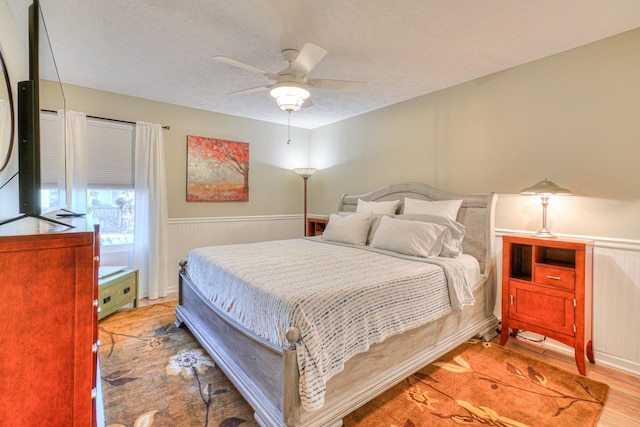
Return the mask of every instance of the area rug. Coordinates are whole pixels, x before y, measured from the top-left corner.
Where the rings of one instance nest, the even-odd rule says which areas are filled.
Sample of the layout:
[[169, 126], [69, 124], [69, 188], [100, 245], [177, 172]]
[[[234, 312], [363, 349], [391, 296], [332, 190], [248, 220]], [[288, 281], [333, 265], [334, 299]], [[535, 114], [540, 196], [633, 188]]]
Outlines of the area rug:
[[[410, 427], [475, 425], [480, 426], [595, 426], [604, 406], [609, 386], [554, 367], [497, 345], [476, 340], [470, 340], [421, 370], [343, 419], [346, 427]], [[257, 426], [251, 409], [186, 328], [175, 328], [174, 302], [120, 311], [102, 320], [99, 325], [101, 370], [106, 422], [108, 427], [194, 426], [215, 427]]]
[[579, 427], [596, 426], [608, 394], [609, 385], [569, 372], [492, 343], [471, 339], [347, 416], [344, 420], [344, 427], [416, 427], [473, 425], [478, 426], [523, 427]]

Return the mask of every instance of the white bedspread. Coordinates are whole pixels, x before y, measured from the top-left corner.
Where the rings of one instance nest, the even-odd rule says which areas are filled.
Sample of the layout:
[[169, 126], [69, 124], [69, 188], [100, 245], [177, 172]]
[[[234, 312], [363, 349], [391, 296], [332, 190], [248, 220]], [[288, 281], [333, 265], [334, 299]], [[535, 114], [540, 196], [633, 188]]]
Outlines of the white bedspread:
[[297, 348], [300, 377], [300, 396], [304, 410], [318, 409], [323, 405], [326, 381], [344, 369], [345, 362], [354, 355], [366, 351], [370, 345], [437, 319], [451, 312], [450, 292], [460, 292], [460, 300], [470, 305], [471, 285], [461, 263], [452, 259], [442, 260], [455, 283], [447, 285], [443, 268], [416, 258], [410, 260], [358, 248], [305, 239], [295, 239], [247, 244], [208, 247], [192, 250], [188, 256], [187, 270], [192, 281], [211, 302], [235, 320], [258, 335], [279, 346], [287, 346], [285, 332], [293, 325], [300, 330], [302, 339]]

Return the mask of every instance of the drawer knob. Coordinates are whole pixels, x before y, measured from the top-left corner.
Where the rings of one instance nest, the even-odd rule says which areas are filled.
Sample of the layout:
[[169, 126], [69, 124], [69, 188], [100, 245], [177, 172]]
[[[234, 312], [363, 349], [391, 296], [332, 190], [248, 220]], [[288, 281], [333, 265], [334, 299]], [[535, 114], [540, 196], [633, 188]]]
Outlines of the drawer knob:
[[110, 296], [107, 297], [103, 299], [103, 304], [106, 304], [110, 302], [111, 298]]
[[561, 277], [557, 276], [546, 275], [548, 276], [545, 276], [549, 279], [556, 280], [561, 280]]
[[131, 287], [128, 287], [124, 289], [123, 292], [125, 294], [129, 293], [131, 289], [129, 288]]

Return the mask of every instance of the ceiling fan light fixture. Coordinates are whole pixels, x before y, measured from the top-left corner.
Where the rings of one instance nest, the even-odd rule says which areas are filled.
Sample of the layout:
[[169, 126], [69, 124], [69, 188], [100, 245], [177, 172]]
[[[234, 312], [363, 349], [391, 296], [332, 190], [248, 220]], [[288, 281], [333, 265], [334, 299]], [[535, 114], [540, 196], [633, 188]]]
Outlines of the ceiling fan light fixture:
[[296, 111], [301, 108], [305, 100], [309, 98], [310, 93], [302, 83], [294, 82], [281, 82], [273, 86], [270, 91], [270, 95], [275, 98], [278, 105], [283, 111]]

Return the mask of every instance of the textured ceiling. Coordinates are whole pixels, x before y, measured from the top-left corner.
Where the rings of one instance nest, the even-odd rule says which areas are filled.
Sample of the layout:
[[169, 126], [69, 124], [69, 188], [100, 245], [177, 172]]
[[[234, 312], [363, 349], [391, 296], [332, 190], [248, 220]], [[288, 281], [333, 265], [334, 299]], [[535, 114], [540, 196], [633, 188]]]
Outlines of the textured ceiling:
[[[640, 1], [634, 0], [219, 0], [40, 0], [61, 80], [72, 84], [211, 111], [285, 124], [288, 118], [266, 91], [240, 96], [228, 96], [232, 92], [271, 83], [265, 77], [215, 61], [212, 56], [223, 55], [275, 73], [287, 66], [279, 51], [286, 48], [301, 48], [305, 42], [313, 42], [330, 52], [311, 73], [309, 77], [365, 81], [368, 85], [364, 93], [348, 93], [311, 89], [313, 105], [291, 114], [291, 126], [312, 129], [528, 62], [633, 29], [640, 27]], [[26, 44], [27, 35], [26, 12], [31, 0], [6, 0]], [[42, 78], [52, 78], [51, 71], [43, 71]]]

